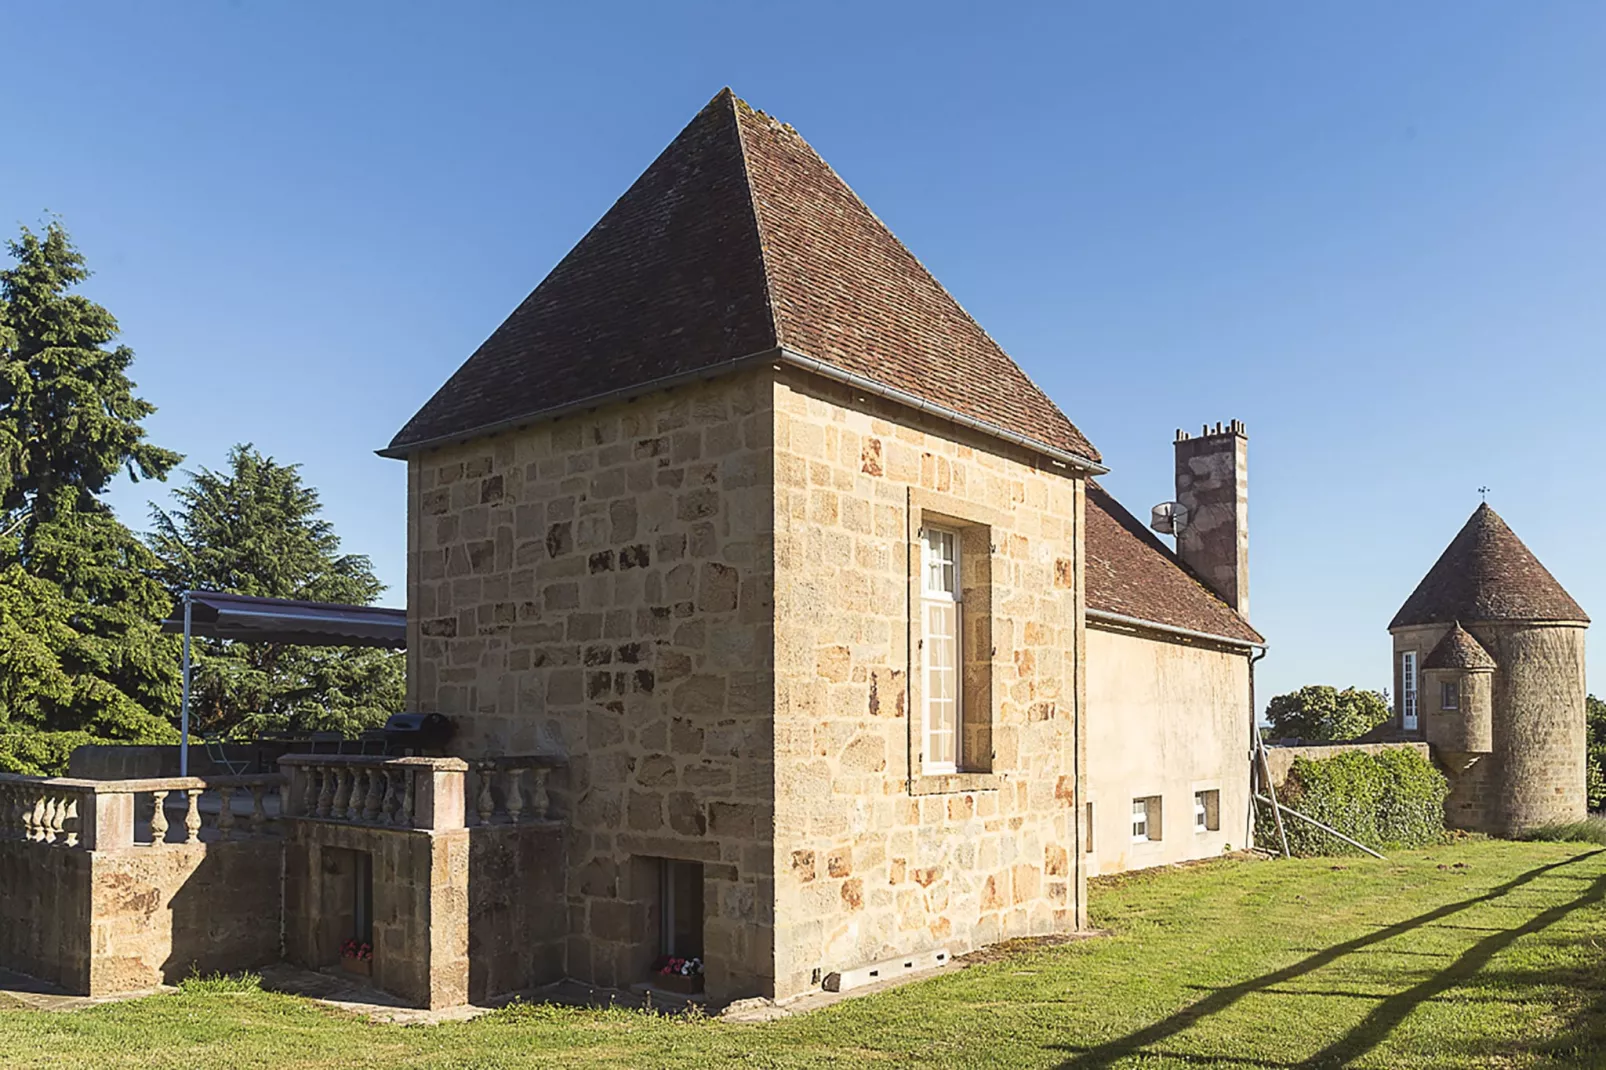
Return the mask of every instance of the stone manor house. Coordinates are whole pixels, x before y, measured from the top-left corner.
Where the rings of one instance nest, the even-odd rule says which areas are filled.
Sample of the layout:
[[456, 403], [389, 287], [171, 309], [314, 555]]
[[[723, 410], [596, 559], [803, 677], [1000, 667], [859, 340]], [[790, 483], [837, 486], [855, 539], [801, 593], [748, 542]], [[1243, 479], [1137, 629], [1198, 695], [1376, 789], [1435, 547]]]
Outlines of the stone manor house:
[[[190, 968], [239, 968], [279, 958], [323, 968], [355, 930], [372, 934], [374, 983], [422, 1005], [444, 1006], [566, 977], [609, 987], [644, 983], [662, 955], [701, 957], [708, 998], [787, 997], [1003, 940], [1084, 926], [1086, 876], [1217, 854], [1247, 844], [1253, 661], [1265, 643], [1248, 622], [1246, 433], [1236, 421], [1175, 437], [1175, 496], [1189, 516], [1175, 554], [1094, 481], [1106, 469], [1098, 451], [792, 128], [722, 91], [382, 451], [407, 463], [408, 710], [449, 716], [456, 732], [439, 758], [286, 757], [280, 819], [264, 818], [265, 779], [0, 784], [30, 835], [0, 845], [18, 900], [64, 902], [50, 937], [0, 903], [0, 961], [90, 992], [135, 987]], [[146, 833], [134, 814], [172, 793], [191, 799], [182, 824]], [[194, 799], [222, 792], [215, 830]]]

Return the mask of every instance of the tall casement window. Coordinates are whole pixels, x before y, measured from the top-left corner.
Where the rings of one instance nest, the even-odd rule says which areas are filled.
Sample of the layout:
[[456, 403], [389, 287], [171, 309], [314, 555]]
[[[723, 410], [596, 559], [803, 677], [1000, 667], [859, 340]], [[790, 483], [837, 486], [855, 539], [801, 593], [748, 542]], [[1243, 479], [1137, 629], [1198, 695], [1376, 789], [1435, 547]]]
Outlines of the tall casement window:
[[1413, 651], [1406, 651], [1401, 653], [1401, 699], [1402, 725], [1404, 729], [1410, 730], [1418, 728], [1418, 690], [1417, 653]]
[[954, 773], [960, 766], [962, 697], [960, 682], [964, 606], [961, 594], [960, 539], [955, 530], [929, 526], [922, 530], [922, 593], [921, 604], [924, 677], [923, 682], [923, 771], [928, 774]]

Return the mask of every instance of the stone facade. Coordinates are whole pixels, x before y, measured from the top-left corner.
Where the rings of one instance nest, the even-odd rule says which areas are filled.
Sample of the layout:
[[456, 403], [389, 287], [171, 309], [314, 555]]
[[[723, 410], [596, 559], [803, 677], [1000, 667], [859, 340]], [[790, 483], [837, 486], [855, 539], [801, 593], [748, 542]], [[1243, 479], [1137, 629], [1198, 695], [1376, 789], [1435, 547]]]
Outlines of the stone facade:
[[[1109, 873], [1220, 855], [1224, 851], [1247, 846], [1251, 729], [1248, 653], [1240, 649], [1100, 625], [1088, 627], [1088, 801], [1092, 808], [1089, 873]], [[1138, 840], [1133, 835], [1133, 804], [1136, 799], [1159, 799], [1158, 816], [1149, 815], [1149, 838]], [[1206, 829], [1196, 828], [1195, 793], [1207, 793]]]
[[[1074, 929], [1082, 903], [1077, 846], [1077, 730], [1082, 702], [1080, 577], [1082, 482], [1059, 468], [841, 387], [785, 372], [775, 382], [775, 993], [782, 997], [804, 990], [817, 976], [927, 949], [963, 951], [1002, 939]], [[927, 776], [922, 772], [920, 638], [914, 630], [921, 529], [929, 521], [961, 531], [965, 589], [964, 748], [974, 756], [953, 775]]]
[[702, 863], [709, 991], [736, 996], [769, 991], [772, 972], [773, 677], [773, 406], [769, 371], [760, 369], [409, 458], [409, 708], [451, 714], [460, 726], [452, 748], [466, 757], [535, 751], [566, 755], [569, 767], [551, 780], [553, 806], [568, 828], [566, 972], [572, 977], [610, 986], [643, 980], [656, 950], [658, 860]]
[[[958, 952], [1006, 937], [1075, 928], [1081, 907], [1076, 812], [1077, 720], [1081, 708], [1079, 478], [1030, 455], [805, 376], [766, 367], [410, 459], [410, 707], [452, 715], [461, 726], [453, 748], [465, 756], [534, 749], [565, 755], [569, 768], [551, 781], [554, 809], [568, 825], [566, 973], [601, 985], [641, 981], [657, 947], [658, 860], [702, 863], [708, 992], [715, 998], [798, 993], [826, 973], [938, 946]], [[966, 530], [967, 580], [978, 590], [968, 623], [966, 675], [966, 749], [985, 758], [955, 776], [921, 777], [909, 608], [913, 541], [926, 515]]]

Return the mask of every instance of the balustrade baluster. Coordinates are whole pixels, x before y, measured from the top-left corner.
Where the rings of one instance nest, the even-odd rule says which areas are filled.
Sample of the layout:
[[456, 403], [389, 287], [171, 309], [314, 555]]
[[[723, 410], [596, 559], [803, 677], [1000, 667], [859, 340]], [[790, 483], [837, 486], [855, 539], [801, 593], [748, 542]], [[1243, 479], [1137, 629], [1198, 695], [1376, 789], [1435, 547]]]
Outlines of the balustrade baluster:
[[220, 799], [220, 807], [216, 823], [216, 827], [221, 841], [227, 842], [231, 837], [235, 822], [232, 806], [235, 788], [226, 786], [217, 789]]
[[477, 802], [477, 811], [481, 825], [487, 825], [491, 823], [495, 806], [491, 781], [495, 772], [494, 765], [488, 762], [479, 765], [480, 791]]
[[351, 793], [351, 775], [349, 770], [343, 766], [336, 766], [332, 770], [336, 785], [330, 813], [330, 817], [335, 820], [344, 820]]
[[[250, 789], [252, 796], [252, 812], [249, 819], [250, 831], [252, 835], [261, 835], [267, 820], [264, 801], [265, 787], [260, 784], [253, 784]], [[281, 805], [284, 799], [281, 794]]]
[[400, 772], [403, 779], [403, 795], [397, 824], [410, 828], [414, 826], [416, 770], [405, 769]]
[[187, 810], [184, 821], [186, 832], [186, 843], [192, 844], [200, 842], [200, 832], [202, 825], [199, 809], [199, 799], [203, 789], [195, 788], [184, 789], [187, 797]]
[[544, 766], [531, 769], [534, 785], [532, 792], [531, 805], [534, 820], [545, 820], [549, 817], [550, 805], [550, 798], [547, 788], [547, 781], [550, 770]]
[[378, 821], [385, 792], [385, 772], [382, 768], [374, 767], [367, 770], [367, 791], [363, 808], [363, 820], [373, 823]]
[[333, 800], [336, 789], [337, 778], [332, 767], [320, 766], [315, 768], [320, 784], [320, 790], [317, 803], [316, 814], [319, 818], [329, 818], [332, 813]]
[[[321, 771], [319, 767], [311, 765], [300, 766], [303, 783], [303, 789], [301, 803], [301, 813], [308, 816], [316, 815], [321, 816], [319, 809], [320, 802], [319, 789], [321, 782]], [[289, 812], [289, 807], [282, 807], [283, 812]]]
[[41, 832], [40, 838], [43, 842], [54, 843], [59, 830], [58, 807], [58, 798], [53, 794], [45, 794], [40, 824]]
[[165, 813], [165, 801], [169, 791], [153, 791], [153, 810], [150, 827], [153, 846], [165, 843], [169, 827], [169, 823]]
[[77, 847], [80, 841], [79, 798], [75, 795], [66, 798], [61, 809], [61, 822], [65, 844], [70, 847]]
[[519, 823], [525, 804], [521, 789], [521, 782], [523, 778], [523, 769], [516, 767], [506, 771], [504, 780], [505, 788], [505, 805], [510, 821], [515, 824]]
[[396, 810], [398, 802], [398, 770], [387, 768], [383, 770], [384, 791], [380, 804], [378, 820], [381, 825], [398, 825], [402, 823], [397, 819]]

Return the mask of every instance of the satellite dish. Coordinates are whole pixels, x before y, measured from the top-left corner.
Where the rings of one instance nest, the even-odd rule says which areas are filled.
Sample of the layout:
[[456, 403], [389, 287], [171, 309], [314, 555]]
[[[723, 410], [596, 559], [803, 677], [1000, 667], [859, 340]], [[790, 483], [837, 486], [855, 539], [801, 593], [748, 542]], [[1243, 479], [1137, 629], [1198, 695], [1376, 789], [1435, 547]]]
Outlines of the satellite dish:
[[1151, 509], [1151, 529], [1164, 534], [1180, 535], [1187, 526], [1189, 515], [1186, 506], [1176, 502], [1162, 502]]

